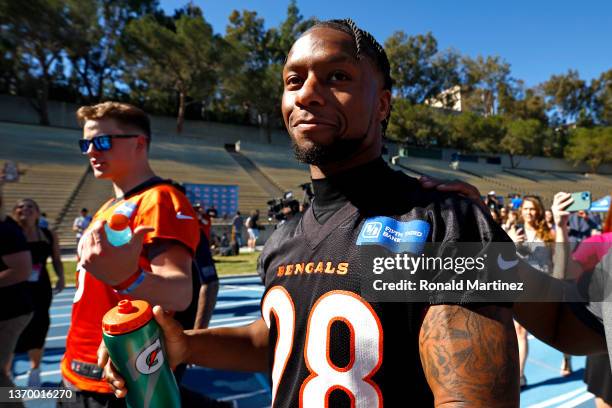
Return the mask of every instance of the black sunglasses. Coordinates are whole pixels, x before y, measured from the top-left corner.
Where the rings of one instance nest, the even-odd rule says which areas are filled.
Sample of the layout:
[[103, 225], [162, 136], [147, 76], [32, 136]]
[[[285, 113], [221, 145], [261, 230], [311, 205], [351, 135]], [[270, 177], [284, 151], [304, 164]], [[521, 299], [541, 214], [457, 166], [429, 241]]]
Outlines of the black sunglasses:
[[80, 149], [82, 154], [86, 154], [89, 149], [90, 145], [93, 143], [94, 148], [98, 151], [109, 151], [112, 147], [112, 138], [133, 138], [141, 136], [140, 134], [117, 134], [115, 135], [99, 135], [94, 137], [90, 139], [82, 139], [78, 140]]

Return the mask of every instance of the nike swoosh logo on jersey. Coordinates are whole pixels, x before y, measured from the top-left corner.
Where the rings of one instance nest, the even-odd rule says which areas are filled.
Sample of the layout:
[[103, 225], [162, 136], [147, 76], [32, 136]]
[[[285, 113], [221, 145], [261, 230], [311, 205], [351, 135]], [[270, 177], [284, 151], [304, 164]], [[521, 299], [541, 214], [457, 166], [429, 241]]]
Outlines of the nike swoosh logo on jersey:
[[498, 254], [497, 262], [500, 269], [502, 270], [506, 270], [512, 268], [518, 264], [519, 260], [517, 259], [516, 259], [512, 261], [508, 261], [504, 260], [501, 254]]
[[187, 215], [181, 214], [183, 213], [179, 211], [176, 215], [176, 218], [179, 219], [193, 219], [193, 217]]

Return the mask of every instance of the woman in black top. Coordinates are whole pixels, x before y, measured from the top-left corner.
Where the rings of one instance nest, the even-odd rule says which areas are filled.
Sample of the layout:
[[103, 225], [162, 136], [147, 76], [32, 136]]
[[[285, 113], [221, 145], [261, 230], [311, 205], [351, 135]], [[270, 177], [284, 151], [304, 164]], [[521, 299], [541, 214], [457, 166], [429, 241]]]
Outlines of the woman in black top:
[[13, 387], [9, 365], [13, 350], [20, 334], [27, 324], [31, 317], [32, 306], [30, 294], [26, 282], [31, 271], [31, 259], [24, 236], [17, 225], [9, 218], [5, 218], [2, 209], [2, 183], [0, 179], [0, 387]]
[[36, 202], [31, 199], [23, 199], [18, 202], [13, 209], [13, 217], [17, 222], [25, 235], [32, 260], [32, 272], [28, 281], [34, 303], [34, 314], [28, 325], [21, 335], [15, 349], [17, 353], [28, 352], [31, 364], [28, 381], [28, 385], [33, 387], [40, 386], [40, 364], [43, 354], [43, 349], [47, 332], [50, 324], [49, 310], [52, 298], [52, 291], [50, 279], [46, 266], [47, 260], [51, 257], [54, 269], [58, 277], [57, 283], [54, 292], [59, 293], [64, 287], [64, 271], [60, 256], [58, 241], [56, 234], [45, 228], [39, 227], [40, 210]]

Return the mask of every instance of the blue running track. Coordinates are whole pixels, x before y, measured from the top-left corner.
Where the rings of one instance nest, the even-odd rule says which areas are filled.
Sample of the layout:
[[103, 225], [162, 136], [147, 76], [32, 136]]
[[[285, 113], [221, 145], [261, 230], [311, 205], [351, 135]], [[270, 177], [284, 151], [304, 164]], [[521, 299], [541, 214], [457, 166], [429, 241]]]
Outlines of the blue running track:
[[[526, 372], [529, 385], [521, 394], [521, 407], [538, 408], [594, 408], [593, 396], [586, 392], [586, 387], [582, 380], [585, 357], [572, 357], [574, 373], [569, 378], [560, 378], [559, 373], [562, 357], [561, 353], [530, 337], [530, 352]], [[183, 381], [186, 386], [215, 398], [233, 400], [237, 400], [239, 408], [250, 407], [268, 407], [271, 402], [270, 387], [266, 375], [219, 371], [196, 367], [188, 369]], [[217, 304], [211, 322], [211, 327], [246, 325], [259, 317], [259, 301], [264, 289], [258, 277], [254, 276], [221, 279], [221, 285]], [[67, 289], [53, 299], [51, 310], [51, 326], [47, 337], [41, 377], [44, 386], [55, 387], [60, 381], [59, 363], [65, 349], [65, 341], [70, 322], [70, 317], [74, 287]], [[15, 381], [17, 385], [26, 385], [29, 365], [26, 354], [16, 356], [14, 365]], [[25, 403], [28, 408], [46, 408], [55, 406], [49, 402], [30, 401]]]

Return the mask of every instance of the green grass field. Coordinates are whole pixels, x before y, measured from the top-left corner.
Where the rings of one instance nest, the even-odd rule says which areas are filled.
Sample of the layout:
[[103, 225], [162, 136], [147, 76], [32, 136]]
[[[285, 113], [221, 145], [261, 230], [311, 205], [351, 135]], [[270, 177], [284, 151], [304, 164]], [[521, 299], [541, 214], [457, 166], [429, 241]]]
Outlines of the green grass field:
[[[256, 266], [259, 252], [253, 253], [244, 253], [236, 256], [224, 257], [214, 257], [218, 274], [220, 276], [243, 274], [252, 274], [256, 273]], [[75, 281], [76, 261], [63, 261], [67, 286], [68, 285], [74, 285]], [[54, 284], [56, 279], [52, 265], [49, 263], [47, 267], [50, 273], [52, 283]]]

